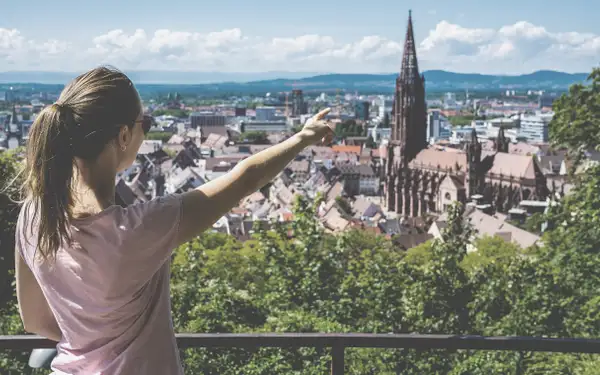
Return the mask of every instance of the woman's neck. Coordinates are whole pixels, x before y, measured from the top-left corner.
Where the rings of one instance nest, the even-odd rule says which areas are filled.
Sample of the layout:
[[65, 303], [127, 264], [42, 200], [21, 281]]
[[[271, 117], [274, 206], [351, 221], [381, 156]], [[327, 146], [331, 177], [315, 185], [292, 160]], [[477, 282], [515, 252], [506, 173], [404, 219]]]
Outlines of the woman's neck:
[[73, 198], [74, 204], [72, 213], [74, 218], [78, 218], [96, 214], [115, 204], [115, 184], [116, 168], [111, 168], [113, 163], [102, 163], [99, 159], [96, 163], [90, 164], [78, 161], [74, 171]]

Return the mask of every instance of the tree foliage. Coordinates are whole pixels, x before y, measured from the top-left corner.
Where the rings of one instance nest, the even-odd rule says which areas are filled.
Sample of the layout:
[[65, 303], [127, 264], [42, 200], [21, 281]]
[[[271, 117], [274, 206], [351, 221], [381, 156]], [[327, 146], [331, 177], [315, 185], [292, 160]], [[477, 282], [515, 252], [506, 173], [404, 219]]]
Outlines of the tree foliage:
[[362, 125], [356, 123], [356, 121], [351, 119], [337, 124], [335, 130], [335, 136], [342, 139], [346, 137], [355, 136], [363, 136], [365, 130]]
[[[19, 198], [19, 191], [20, 181], [18, 174], [21, 157], [21, 148], [10, 151], [0, 152], [0, 313], [2, 317], [0, 321], [0, 334], [4, 335], [23, 334], [24, 332], [16, 304], [16, 294], [14, 282], [15, 227], [19, 211], [19, 206], [16, 202]], [[21, 352], [10, 352], [2, 351], [0, 355], [0, 373], [6, 373], [21, 374], [26, 373], [26, 363], [29, 353]]]
[[587, 84], [576, 84], [570, 87], [569, 93], [562, 96], [553, 104], [553, 109], [555, 114], [549, 125], [549, 132], [550, 138], [555, 144], [566, 147], [571, 150], [586, 150], [597, 148], [600, 144], [600, 68], [597, 68], [589, 75]]
[[151, 140], [159, 140], [163, 142], [164, 143], [168, 142], [173, 135], [173, 133], [158, 131], [151, 131], [146, 134], [146, 139]]
[[156, 117], [165, 115], [167, 116], [171, 116], [179, 118], [188, 118], [190, 113], [191, 112], [181, 109], [158, 109], [154, 111], [153, 111], [152, 115]]
[[[405, 253], [395, 249], [391, 240], [355, 229], [335, 236], [325, 233], [316, 219], [316, 208], [320, 202], [296, 201], [293, 223], [278, 224], [273, 231], [258, 230], [251, 241], [240, 243], [222, 234], [206, 234], [192, 244], [178, 249], [173, 265], [173, 306], [177, 330], [189, 332], [313, 332], [425, 333], [577, 337], [597, 335], [598, 299], [594, 284], [577, 293], [558, 284], [565, 266], [555, 267], [558, 253], [545, 249], [522, 249], [497, 237], [484, 237], [473, 241], [474, 231], [463, 215], [463, 209], [459, 204], [450, 208], [448, 224], [439, 240], [431, 241]], [[467, 352], [355, 349], [347, 349], [348, 373], [418, 374], [429, 373], [465, 374], [547, 373], [594, 373], [594, 357], [582, 355], [538, 354], [502, 352]], [[187, 371], [202, 373], [238, 373], [261, 374], [274, 373], [313, 374], [326, 373], [330, 353], [307, 348], [302, 350], [264, 349], [254, 351], [206, 349], [188, 349], [183, 355]], [[572, 288], [583, 282], [581, 275], [573, 280]], [[581, 312], [573, 303], [573, 295], [584, 308]], [[597, 181], [586, 181], [585, 186], [591, 187]], [[555, 239], [562, 247], [565, 238]]]
[[0, 308], [13, 298], [13, 287], [12, 283], [13, 279], [12, 271], [14, 268], [15, 225], [18, 217], [19, 207], [15, 200], [19, 200], [19, 189], [20, 181], [15, 179], [18, 173], [20, 156], [20, 149], [13, 151], [0, 152], [0, 256]]

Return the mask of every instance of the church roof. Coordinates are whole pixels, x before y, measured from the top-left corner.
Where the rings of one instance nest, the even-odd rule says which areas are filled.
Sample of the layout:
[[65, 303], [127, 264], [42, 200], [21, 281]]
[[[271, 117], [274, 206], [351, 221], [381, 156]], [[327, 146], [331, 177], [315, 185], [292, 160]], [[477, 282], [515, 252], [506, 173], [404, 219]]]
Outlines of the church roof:
[[458, 177], [459, 176], [451, 175], [447, 175], [442, 182], [441, 185], [442, 186], [446, 185], [449, 188], [451, 188], [457, 191], [465, 188], [464, 183], [465, 182]]
[[536, 161], [532, 156], [504, 153], [482, 152], [482, 158], [494, 155], [494, 162], [492, 168], [487, 172], [500, 175], [500, 174], [508, 176], [511, 175], [515, 177], [520, 177], [530, 179], [535, 179]]
[[[482, 154], [482, 159], [488, 156], [493, 158], [493, 164], [488, 173], [509, 176], [511, 175], [516, 178], [522, 177], [529, 179], [535, 179], [536, 161], [532, 156], [484, 151]], [[428, 148], [421, 151], [409, 165], [413, 168], [435, 169], [439, 166], [441, 170], [449, 169], [456, 170], [457, 165], [461, 171], [465, 172], [467, 168], [467, 156], [465, 152], [449, 152]]]
[[457, 165], [458, 165], [461, 171], [466, 171], [467, 161], [466, 153], [462, 152], [449, 152], [438, 150], [431, 148], [421, 150], [410, 164], [411, 167], [416, 168], [436, 169], [439, 165], [440, 170], [451, 169], [455, 170]]

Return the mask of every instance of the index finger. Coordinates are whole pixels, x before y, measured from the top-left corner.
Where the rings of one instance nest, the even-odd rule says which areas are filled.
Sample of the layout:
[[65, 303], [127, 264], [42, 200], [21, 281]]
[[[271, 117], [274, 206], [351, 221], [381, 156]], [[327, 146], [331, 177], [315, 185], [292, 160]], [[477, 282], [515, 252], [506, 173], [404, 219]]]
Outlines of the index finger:
[[326, 108], [324, 109], [315, 115], [315, 119], [320, 120], [328, 114], [331, 110], [331, 108]]

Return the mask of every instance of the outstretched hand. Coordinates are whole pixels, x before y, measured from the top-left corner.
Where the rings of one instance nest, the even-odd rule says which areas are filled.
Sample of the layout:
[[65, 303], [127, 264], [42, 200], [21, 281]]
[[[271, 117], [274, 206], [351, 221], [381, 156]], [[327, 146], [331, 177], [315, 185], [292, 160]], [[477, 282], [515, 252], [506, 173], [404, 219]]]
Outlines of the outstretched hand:
[[324, 144], [330, 144], [333, 139], [334, 131], [331, 126], [328, 122], [324, 120], [324, 117], [330, 112], [331, 108], [326, 108], [318, 113], [314, 116], [309, 119], [305, 124], [301, 132], [302, 135], [311, 145], [320, 142]]

